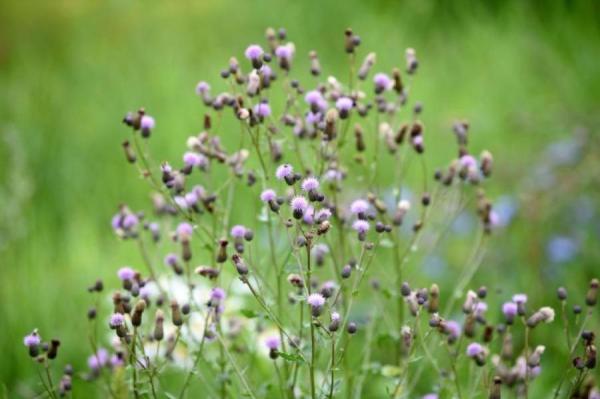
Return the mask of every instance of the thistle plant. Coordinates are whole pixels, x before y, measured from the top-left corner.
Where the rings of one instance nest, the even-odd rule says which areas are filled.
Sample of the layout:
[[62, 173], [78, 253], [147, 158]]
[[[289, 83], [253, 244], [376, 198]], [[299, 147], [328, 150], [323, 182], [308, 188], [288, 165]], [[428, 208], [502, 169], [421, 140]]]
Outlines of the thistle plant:
[[[528, 397], [543, 367], [547, 349], [534, 335], [538, 329], [553, 328], [565, 336], [568, 369], [553, 391], [554, 397], [599, 398], [592, 372], [596, 364], [595, 334], [587, 328], [598, 297], [598, 280], [592, 280], [583, 307], [569, 308], [566, 289], [559, 287], [556, 304], [530, 304], [527, 294], [496, 293], [491, 301], [486, 287], [472, 287], [473, 279], [483, 262], [491, 235], [498, 225], [498, 217], [484, 187], [494, 168], [493, 154], [469, 147], [470, 124], [463, 120], [450, 127], [456, 137], [456, 156], [434, 171], [427, 162], [427, 147], [437, 145], [424, 124], [424, 106], [410, 96], [420, 65], [415, 49], [406, 49], [403, 66], [378, 71], [375, 53], [361, 54], [361, 38], [348, 28], [340, 40], [340, 55], [347, 57], [348, 73], [342, 79], [327, 75], [315, 50], [307, 52], [310, 69], [294, 76], [299, 52], [283, 30], [267, 29], [264, 44], [249, 44], [240, 60], [232, 57], [221, 72], [217, 91], [204, 80], [195, 87], [204, 115], [200, 133], [187, 138], [181, 159], [164, 161], [152, 149], [152, 137], [166, 132], [145, 109], [127, 113], [123, 120], [130, 136], [122, 143], [125, 158], [149, 186], [152, 202], [147, 212], [122, 203], [112, 218], [112, 230], [122, 242], [140, 253], [140, 264], [114, 268], [121, 285], [111, 287], [107, 306], [104, 282], [98, 281], [89, 288], [92, 306], [88, 311], [89, 369], [75, 372], [67, 366], [58, 382], [52, 371], [60, 341], [43, 342], [37, 330], [24, 337], [30, 356], [40, 364], [40, 378], [46, 397], [70, 396], [73, 377], [95, 383], [101, 397], [192, 397], [193, 391], [210, 398], [358, 398], [363, 397], [422, 398]], [[477, 216], [478, 229], [454, 284], [446, 287], [434, 281], [423, 284], [418, 270], [421, 253], [433, 251], [457, 216], [467, 211]]]

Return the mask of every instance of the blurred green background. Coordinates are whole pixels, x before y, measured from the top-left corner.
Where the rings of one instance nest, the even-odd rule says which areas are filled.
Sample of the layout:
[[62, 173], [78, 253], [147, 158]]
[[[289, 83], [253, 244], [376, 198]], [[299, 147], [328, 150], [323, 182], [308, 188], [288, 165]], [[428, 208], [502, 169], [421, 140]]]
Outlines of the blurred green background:
[[[493, 151], [496, 162], [495, 174], [487, 189], [492, 197], [504, 198], [515, 218], [495, 237], [492, 252], [476, 280], [514, 292], [527, 289], [539, 304], [554, 301], [554, 288], [560, 284], [583, 293], [600, 260], [599, 170], [600, 164], [600, 3], [571, 1], [526, 2], [324, 1], [215, 1], [181, 2], [113, 0], [105, 1], [25, 1], [0, 2], [0, 379], [7, 397], [31, 396], [36, 377], [21, 338], [34, 327], [63, 340], [62, 357], [83, 368], [88, 351], [83, 327], [89, 300], [86, 289], [98, 276], [114, 282], [114, 272], [120, 265], [138, 262], [137, 255], [113, 236], [109, 221], [119, 203], [126, 202], [136, 209], [147, 206], [148, 188], [124, 161], [120, 145], [127, 132], [120, 122], [124, 113], [144, 105], [158, 122], [151, 146], [160, 159], [179, 159], [187, 136], [198, 131], [204, 111], [194, 93], [195, 84], [203, 78], [222, 86], [217, 74], [232, 54], [240, 57], [247, 44], [262, 40], [266, 26], [286, 27], [298, 50], [299, 68], [308, 66], [304, 56], [312, 48], [318, 51], [326, 74], [344, 74], [347, 68], [341, 47], [343, 30], [350, 25], [363, 38], [362, 55], [371, 49], [378, 54], [378, 70], [404, 63], [404, 48], [415, 47], [421, 65], [411, 96], [423, 102], [430, 165], [443, 166], [454, 155], [452, 121], [464, 117], [471, 122], [471, 149]], [[549, 380], [562, 372], [558, 363], [546, 373]], [[225, 142], [239, 134], [236, 129], [223, 133]]]

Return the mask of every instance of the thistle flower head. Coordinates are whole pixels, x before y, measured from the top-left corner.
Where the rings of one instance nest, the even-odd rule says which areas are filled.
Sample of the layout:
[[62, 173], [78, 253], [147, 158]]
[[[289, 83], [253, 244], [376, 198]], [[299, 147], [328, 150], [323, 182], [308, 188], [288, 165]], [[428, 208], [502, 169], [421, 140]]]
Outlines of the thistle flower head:
[[201, 81], [197, 84], [196, 89], [196, 94], [199, 95], [204, 95], [209, 93], [211, 88], [209, 84], [208, 83], [204, 81]]
[[367, 201], [360, 199], [358, 199], [351, 203], [350, 209], [351, 213], [356, 214], [361, 214], [366, 212], [369, 208], [369, 204]]
[[33, 331], [33, 332], [25, 336], [23, 341], [25, 346], [30, 347], [38, 346], [41, 342], [41, 338], [36, 330]]
[[352, 224], [352, 228], [360, 234], [363, 234], [369, 231], [370, 226], [368, 222], [364, 220], [357, 220]]
[[176, 230], [176, 234], [179, 239], [186, 239], [191, 237], [193, 233], [193, 227], [190, 223], [184, 222], [182, 222], [177, 226]]
[[270, 189], [266, 189], [261, 193], [260, 197], [261, 201], [266, 202], [276, 201], [277, 196], [274, 190]]
[[277, 350], [281, 344], [280, 339], [278, 336], [273, 335], [266, 337], [264, 343], [268, 350]]
[[373, 81], [375, 86], [376, 92], [382, 92], [391, 88], [393, 84], [392, 80], [390, 78], [387, 74], [383, 73], [378, 73], [374, 76]]
[[103, 348], [99, 348], [95, 353], [89, 356], [87, 362], [88, 366], [92, 371], [96, 371], [103, 367], [107, 365], [109, 361], [109, 354], [107, 350]]
[[353, 106], [353, 100], [348, 97], [340, 97], [336, 102], [336, 108], [341, 112], [347, 112], [351, 110]]
[[320, 91], [316, 90], [312, 90], [312, 91], [307, 92], [305, 96], [305, 102], [310, 105], [319, 107], [325, 100], [322, 95]]
[[120, 268], [117, 273], [119, 279], [123, 281], [125, 281], [132, 280], [135, 276], [136, 272], [130, 267], [127, 266]]
[[312, 177], [309, 177], [304, 180], [303, 181], [301, 185], [302, 190], [307, 192], [317, 190], [319, 187], [319, 182], [316, 178]]
[[321, 294], [317, 293], [312, 293], [314, 294], [309, 295], [307, 299], [307, 303], [312, 307], [315, 308], [322, 307], [325, 303], [325, 299]]
[[174, 253], [170, 253], [165, 256], [164, 261], [165, 265], [169, 266], [173, 266], [177, 264], [178, 260], [178, 258], [176, 254]]
[[214, 287], [211, 291], [210, 297], [212, 301], [220, 302], [226, 298], [226, 293], [222, 288], [218, 287]]
[[512, 300], [517, 304], [524, 304], [527, 302], [527, 298], [528, 299], [526, 294], [514, 294]]
[[314, 219], [318, 222], [322, 222], [329, 219], [330, 218], [332, 214], [330, 210], [326, 208], [324, 208], [320, 210], [315, 214]]
[[275, 51], [275, 54], [278, 59], [283, 59], [288, 61], [292, 58], [295, 51], [295, 46], [291, 43], [286, 43], [288, 44], [278, 46]]
[[301, 196], [294, 196], [290, 202], [290, 205], [293, 211], [301, 211], [303, 212], [307, 210], [309, 205], [308, 201], [305, 197]]
[[265, 118], [271, 115], [271, 108], [269, 104], [265, 102], [262, 102], [255, 105], [253, 110], [256, 115], [261, 118]]
[[247, 229], [242, 225], [236, 225], [234, 226], [233, 226], [230, 232], [231, 236], [235, 238], [243, 238], [246, 233]]
[[123, 314], [119, 313], [113, 313], [110, 318], [109, 325], [114, 328], [124, 325], [125, 322], [125, 318]]
[[155, 122], [154, 118], [148, 115], [143, 115], [140, 121], [140, 128], [143, 130], [150, 130], [154, 128], [155, 126]]
[[478, 343], [474, 342], [470, 344], [469, 344], [466, 350], [466, 352], [467, 356], [472, 357], [478, 356], [484, 352], [484, 348]]
[[283, 180], [287, 178], [291, 178], [293, 176], [294, 170], [293, 172], [293, 167], [289, 164], [281, 164], [276, 170], [276, 171], [275, 175], [278, 180]]
[[248, 46], [245, 51], [245, 56], [248, 60], [253, 61], [260, 59], [260, 58], [264, 53], [264, 52], [261, 46], [255, 44], [251, 44], [253, 45]]
[[518, 307], [516, 303], [514, 302], [505, 302], [502, 307], [502, 311], [505, 317], [508, 318], [514, 317], [517, 315]]

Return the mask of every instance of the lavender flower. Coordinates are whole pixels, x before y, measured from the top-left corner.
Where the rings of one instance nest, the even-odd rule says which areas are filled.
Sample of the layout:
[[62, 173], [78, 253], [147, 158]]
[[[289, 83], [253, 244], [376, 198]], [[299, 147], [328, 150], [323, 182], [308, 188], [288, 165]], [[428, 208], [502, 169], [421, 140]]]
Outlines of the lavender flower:
[[280, 338], [277, 336], [274, 335], [267, 337], [264, 342], [266, 347], [270, 350], [276, 350], [279, 348], [280, 344]]
[[486, 352], [485, 348], [481, 345], [478, 343], [474, 342], [470, 344], [469, 344], [466, 350], [466, 352], [467, 356], [473, 358], [475, 361], [477, 365], [482, 366], [485, 364], [485, 360]]
[[277, 197], [275, 191], [271, 189], [267, 189], [263, 191], [260, 196], [261, 201], [266, 202], [266, 203], [275, 201]]

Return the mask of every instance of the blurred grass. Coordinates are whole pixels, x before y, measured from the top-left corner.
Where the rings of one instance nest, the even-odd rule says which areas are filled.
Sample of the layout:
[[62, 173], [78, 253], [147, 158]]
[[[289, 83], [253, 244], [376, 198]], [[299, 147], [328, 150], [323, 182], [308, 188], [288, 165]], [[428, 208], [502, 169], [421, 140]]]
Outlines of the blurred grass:
[[[347, 68], [341, 55], [342, 31], [349, 25], [363, 37], [362, 54], [371, 49], [377, 52], [379, 69], [403, 63], [404, 48], [415, 47], [421, 64], [411, 97], [424, 102], [430, 165], [442, 166], [454, 154], [451, 124], [457, 118], [468, 118], [472, 126], [471, 147], [476, 153], [485, 148], [492, 150], [498, 166], [489, 190], [493, 195], [512, 194], [537, 211], [535, 215], [527, 213], [498, 240], [507, 249], [487, 262], [507, 291], [538, 290], [538, 301], [553, 297], [553, 287], [559, 284], [582, 288], [600, 258], [597, 247], [598, 226], [590, 228], [580, 256], [567, 273], [544, 274], [543, 244], [550, 234], [571, 229], [570, 220], [553, 212], [558, 202], [568, 202], [575, 188], [592, 197], [594, 209], [598, 204], [598, 178], [593, 176], [563, 193], [558, 201], [521, 197], [523, 178], [551, 141], [571, 136], [576, 129], [585, 129], [596, 143], [600, 124], [600, 8], [596, 2], [443, 2], [348, 1], [342, 2], [308, 1], [285, 2], [265, 1], [140, 2], [118, 0], [99, 2], [4, 2], [0, 4], [0, 209], [0, 323], [0, 378], [10, 397], [29, 396], [35, 373], [21, 345], [22, 336], [33, 327], [62, 338], [64, 357], [83, 368], [87, 346], [82, 327], [88, 302], [86, 288], [97, 276], [112, 281], [116, 267], [139, 260], [111, 235], [109, 219], [118, 204], [125, 201], [135, 208], [146, 206], [147, 187], [123, 161], [120, 144], [126, 135], [119, 118], [127, 111], [144, 105], [157, 120], [158, 127], [150, 145], [165, 159], [178, 159], [186, 137], [199, 127], [203, 110], [193, 92], [196, 82], [204, 78], [219, 85], [218, 72], [232, 54], [240, 56], [247, 43], [260, 41], [266, 26], [285, 26], [301, 57], [312, 48], [317, 50], [327, 73], [344, 75]], [[223, 132], [225, 142], [238, 134], [236, 129]], [[582, 177], [567, 173], [566, 180]], [[562, 370], [551, 369], [549, 378]]]

